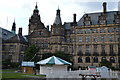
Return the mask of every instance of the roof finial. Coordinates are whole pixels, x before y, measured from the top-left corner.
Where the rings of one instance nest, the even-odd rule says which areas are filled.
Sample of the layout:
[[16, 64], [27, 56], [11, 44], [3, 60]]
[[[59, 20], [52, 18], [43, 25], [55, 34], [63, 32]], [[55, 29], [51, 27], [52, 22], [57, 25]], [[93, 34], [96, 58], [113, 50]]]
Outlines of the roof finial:
[[15, 16], [14, 18], [14, 23], [15, 21]]
[[35, 8], [37, 9], [37, 1], [36, 4]]
[[58, 4], [58, 8], [59, 10], [59, 6]]

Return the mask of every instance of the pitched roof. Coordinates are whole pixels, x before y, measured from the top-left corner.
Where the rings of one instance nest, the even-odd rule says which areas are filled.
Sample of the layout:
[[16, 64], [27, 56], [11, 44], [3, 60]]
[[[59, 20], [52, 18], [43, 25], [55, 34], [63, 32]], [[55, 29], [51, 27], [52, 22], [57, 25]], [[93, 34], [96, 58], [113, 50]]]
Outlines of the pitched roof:
[[22, 43], [27, 44], [27, 40], [21, 35], [20, 34], [16, 34], [16, 35], [6, 40], [6, 42], [15, 43]]
[[3, 40], [6, 40], [16, 35], [11, 32], [5, 29], [0, 27], [0, 34], [3, 34], [1, 36]]
[[34, 62], [27, 62], [25, 61], [21, 63], [21, 66], [25, 66], [34, 67], [35, 66]]
[[57, 24], [62, 24], [61, 17], [57, 15], [56, 16], [54, 23], [54, 24], [59, 25]]
[[65, 22], [64, 25], [63, 25], [65, 30], [70, 30], [71, 28], [71, 26], [72, 22]]
[[[88, 13], [84, 14], [80, 20], [79, 20], [77, 24], [79, 25], [77, 26], [83, 26], [84, 24], [83, 25], [85, 15], [87, 14], [90, 18], [91, 17], [92, 26], [93, 25], [97, 25], [98, 24], [99, 16], [102, 16], [100, 15], [104, 12], [100, 12], [98, 13]], [[114, 14], [115, 14], [119, 11], [108, 11], [110, 12], [106, 12], [106, 16], [107, 24], [112, 24], [114, 20]], [[120, 15], [120, 10], [119, 13]]]
[[62, 23], [60, 15], [60, 10], [58, 8], [55, 19], [54, 24], [58, 25], [62, 25]]
[[70, 65], [72, 64], [60, 58], [53, 56], [51, 57], [50, 57], [46, 59], [42, 60], [36, 63], [39, 64], [44, 65], [48, 64], [59, 65]]

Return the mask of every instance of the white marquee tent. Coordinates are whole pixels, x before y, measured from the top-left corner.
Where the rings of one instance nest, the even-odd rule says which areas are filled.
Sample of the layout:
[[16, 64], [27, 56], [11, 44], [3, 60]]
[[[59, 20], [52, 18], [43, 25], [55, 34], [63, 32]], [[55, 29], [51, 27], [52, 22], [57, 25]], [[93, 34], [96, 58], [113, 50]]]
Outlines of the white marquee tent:
[[67, 65], [71, 65], [72, 64], [60, 58], [54, 56], [50, 57], [46, 59], [42, 60], [36, 63], [40, 65], [40, 74], [46, 74], [49, 73], [47, 74], [52, 73], [58, 73], [62, 71], [67, 71]]

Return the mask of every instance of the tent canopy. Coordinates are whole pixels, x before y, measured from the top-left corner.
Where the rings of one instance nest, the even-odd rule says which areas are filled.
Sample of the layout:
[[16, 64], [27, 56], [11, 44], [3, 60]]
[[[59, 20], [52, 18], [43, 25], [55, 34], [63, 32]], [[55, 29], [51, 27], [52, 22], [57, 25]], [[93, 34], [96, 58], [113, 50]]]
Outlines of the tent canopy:
[[48, 64], [61, 65], [70, 65], [72, 64], [60, 58], [54, 56], [50, 57], [46, 59], [42, 60], [36, 63], [39, 64], [43, 65]]
[[21, 63], [21, 66], [25, 66], [34, 67], [35, 66], [34, 62], [30, 62], [24, 61]]

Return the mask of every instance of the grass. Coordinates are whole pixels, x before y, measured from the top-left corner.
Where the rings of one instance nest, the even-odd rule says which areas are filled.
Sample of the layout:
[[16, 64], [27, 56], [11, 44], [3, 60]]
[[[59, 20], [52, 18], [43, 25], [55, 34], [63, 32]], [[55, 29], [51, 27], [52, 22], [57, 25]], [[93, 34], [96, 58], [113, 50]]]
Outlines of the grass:
[[15, 73], [14, 74], [15, 70], [3, 70], [2, 76], [2, 80], [4, 80], [6, 78], [30, 78], [41, 77], [45, 77], [45, 75], [37, 75], [27, 74], [19, 73]]
[[15, 70], [12, 70], [8, 69], [6, 70], [2, 70], [2, 72], [15, 72]]

